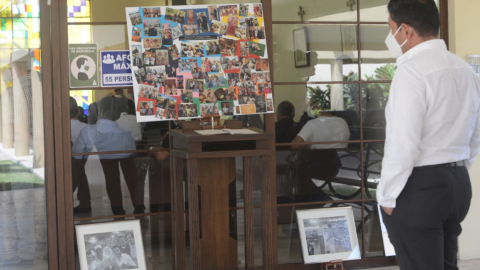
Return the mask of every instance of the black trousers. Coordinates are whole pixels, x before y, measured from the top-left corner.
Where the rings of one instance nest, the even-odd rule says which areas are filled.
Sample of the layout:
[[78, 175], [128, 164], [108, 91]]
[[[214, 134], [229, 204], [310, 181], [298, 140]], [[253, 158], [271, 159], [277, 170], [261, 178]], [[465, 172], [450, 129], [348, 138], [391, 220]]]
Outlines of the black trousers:
[[409, 178], [405, 187], [397, 199], [396, 207], [390, 217], [382, 210], [384, 221], [391, 241], [395, 249], [401, 270], [422, 270], [426, 269], [445, 270], [458, 270], [457, 263], [458, 244], [457, 239], [462, 230], [460, 223], [464, 220], [469, 210], [472, 194], [470, 179], [466, 167], [450, 167], [428, 166], [415, 168]]
[[85, 165], [87, 160], [82, 159], [78, 159], [72, 158], [72, 183], [73, 193], [78, 187], [77, 198], [79, 201], [79, 208], [91, 208], [91, 198], [88, 181], [85, 170]]

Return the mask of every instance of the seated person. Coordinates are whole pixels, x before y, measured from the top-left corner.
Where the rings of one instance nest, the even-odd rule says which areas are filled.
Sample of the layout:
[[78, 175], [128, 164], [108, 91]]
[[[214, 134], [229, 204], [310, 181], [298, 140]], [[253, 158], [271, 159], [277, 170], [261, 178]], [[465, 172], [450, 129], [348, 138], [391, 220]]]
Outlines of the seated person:
[[302, 127], [300, 124], [296, 123], [293, 119], [295, 116], [295, 108], [293, 104], [289, 101], [283, 101], [278, 105], [277, 110], [277, 122], [275, 123], [275, 127], [276, 143], [290, 143], [297, 135], [300, 131]]

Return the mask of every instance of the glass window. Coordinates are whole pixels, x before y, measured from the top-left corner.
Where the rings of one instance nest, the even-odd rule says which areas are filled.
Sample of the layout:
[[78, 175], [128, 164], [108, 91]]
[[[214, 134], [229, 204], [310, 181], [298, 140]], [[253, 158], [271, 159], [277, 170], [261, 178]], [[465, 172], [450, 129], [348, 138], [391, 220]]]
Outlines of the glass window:
[[364, 143], [364, 160], [365, 164], [364, 171], [366, 181], [365, 190], [366, 198], [371, 199], [376, 199], [376, 194], [377, 186], [380, 180], [383, 156], [384, 156], [384, 142], [377, 142], [373, 143]]
[[[388, 101], [390, 87], [390, 83], [366, 83], [362, 85], [363, 97], [365, 101], [363, 115], [363, 138], [366, 140], [385, 140], [385, 135], [386, 122], [385, 115], [385, 108]], [[376, 73], [380, 75], [386, 73], [393, 73], [393, 65], [388, 65], [377, 68]]]
[[[288, 0], [272, 0], [273, 12], [273, 21], [357, 21], [357, 8], [356, 3], [349, 6], [345, 4], [345, 1], [317, 0], [298, 0], [294, 1]], [[300, 12], [300, 8], [305, 12], [303, 15], [303, 20], [298, 12]]]
[[[387, 22], [389, 17], [387, 6], [390, 0], [360, 0], [360, 21], [377, 22]], [[440, 7], [440, 0], [434, 0], [438, 7]]]
[[[298, 82], [315, 81], [319, 82], [326, 81], [345, 81], [344, 77], [352, 72], [358, 73], [357, 25], [317, 25], [313, 26], [295, 25], [277, 25], [273, 24], [273, 36], [274, 74], [275, 82]], [[307, 34], [306, 42], [309, 53], [306, 57], [310, 57], [310, 65], [307, 67], [298, 67], [300, 62], [296, 62], [294, 53], [297, 49], [302, 47], [305, 43], [293, 38], [294, 31], [303, 31], [304, 28]]]
[[[391, 29], [388, 25], [364, 25], [360, 27], [361, 39], [361, 55], [362, 61], [361, 66], [362, 76], [361, 80], [392, 80], [396, 66], [396, 59], [392, 58], [391, 54], [385, 43], [385, 39]], [[381, 72], [388, 66], [388, 72]]]

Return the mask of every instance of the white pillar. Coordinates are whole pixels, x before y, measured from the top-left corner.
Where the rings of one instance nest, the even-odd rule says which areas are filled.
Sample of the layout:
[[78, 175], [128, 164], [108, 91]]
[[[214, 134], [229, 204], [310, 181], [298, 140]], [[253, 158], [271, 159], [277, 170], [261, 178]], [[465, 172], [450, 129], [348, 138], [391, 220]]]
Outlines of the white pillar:
[[40, 78], [41, 74], [32, 68], [31, 74], [32, 86], [32, 102], [33, 138], [33, 168], [43, 168], [45, 164], [44, 137], [44, 129], [43, 106], [43, 92], [42, 83]]
[[29, 109], [29, 99], [31, 99], [31, 93], [28, 92], [32, 89], [28, 89], [29, 84], [31, 88], [31, 83], [30, 76], [22, 75], [17, 72], [16, 68], [12, 68], [12, 73], [14, 81], [13, 84], [14, 108], [14, 118], [15, 140], [15, 156], [28, 156], [30, 153], [30, 140], [31, 138], [29, 126], [30, 124]]
[[[331, 98], [330, 96], [331, 104], [331, 110], [336, 111], [343, 111], [344, 109], [344, 101], [343, 94], [344, 96], [343, 88], [343, 84], [332, 84], [331, 87]], [[343, 81], [343, 60], [341, 59], [331, 60], [332, 80], [333, 81]]]
[[13, 87], [6, 88], [5, 82], [2, 81], [2, 90], [1, 94], [2, 108], [2, 125], [3, 149], [9, 149], [14, 147], [14, 138], [13, 117], [14, 109], [13, 98]]

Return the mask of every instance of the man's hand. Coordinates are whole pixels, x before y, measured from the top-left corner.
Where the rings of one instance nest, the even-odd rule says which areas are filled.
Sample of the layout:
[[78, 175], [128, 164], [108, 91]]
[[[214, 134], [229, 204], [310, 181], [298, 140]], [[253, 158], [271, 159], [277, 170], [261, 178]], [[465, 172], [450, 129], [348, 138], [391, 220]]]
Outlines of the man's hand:
[[386, 214], [390, 216], [393, 212], [394, 208], [383, 207], [382, 205], [382, 208]]

